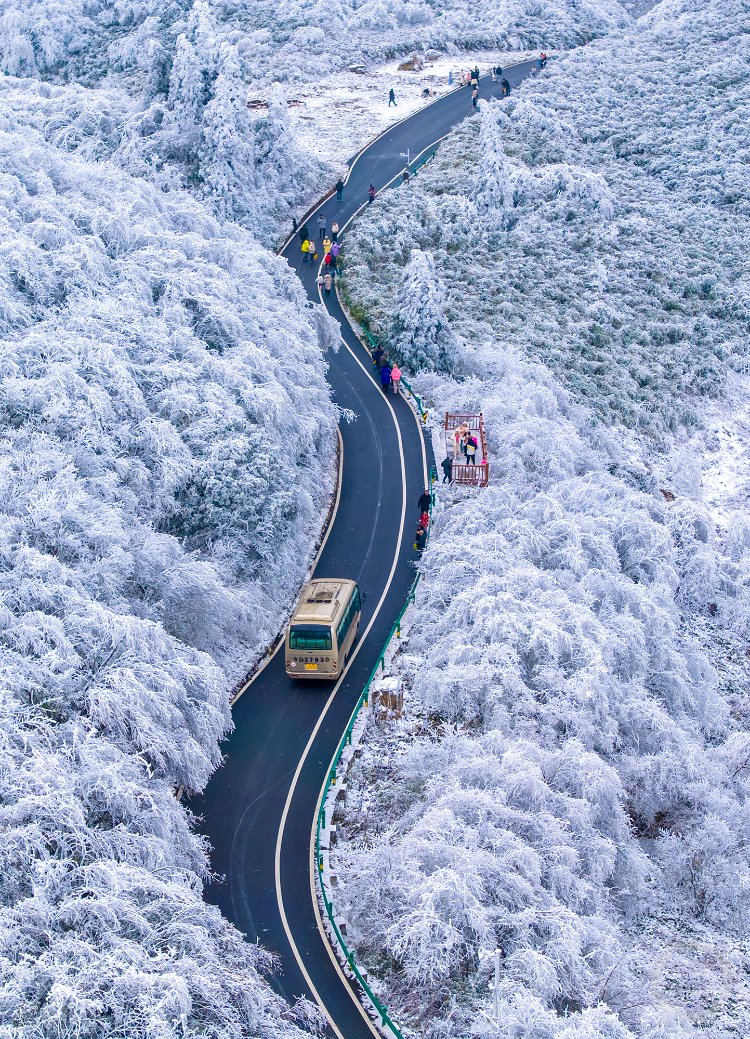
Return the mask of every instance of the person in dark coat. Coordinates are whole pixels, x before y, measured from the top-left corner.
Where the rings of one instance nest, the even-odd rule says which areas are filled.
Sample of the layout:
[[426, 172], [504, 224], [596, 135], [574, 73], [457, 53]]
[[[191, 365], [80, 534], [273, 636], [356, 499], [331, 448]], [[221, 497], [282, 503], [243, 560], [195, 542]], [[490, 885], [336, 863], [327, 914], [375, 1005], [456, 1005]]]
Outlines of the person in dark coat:
[[448, 456], [442, 461], [441, 466], [444, 472], [443, 483], [447, 482], [452, 483], [452, 461]]
[[391, 369], [387, 361], [383, 360], [380, 369], [380, 378], [382, 389], [386, 394], [390, 386], [391, 378]]
[[379, 368], [384, 354], [384, 350], [380, 346], [376, 346], [371, 352], [371, 357], [372, 355], [374, 365]]
[[426, 532], [420, 525], [417, 529], [414, 548], [421, 554], [426, 544], [427, 536]]
[[503, 96], [509, 96], [511, 89], [509, 82], [507, 78], [503, 78], [501, 83], [503, 90]]
[[301, 228], [299, 232], [300, 241], [309, 240], [309, 231], [306, 223]]
[[341, 201], [343, 193], [344, 187], [344, 183], [340, 178], [335, 185], [337, 194], [337, 201]]
[[428, 511], [432, 503], [432, 497], [428, 489], [425, 489], [418, 502], [420, 513]]
[[389, 99], [388, 108], [392, 104], [396, 107], [395, 93], [392, 87], [389, 91]]

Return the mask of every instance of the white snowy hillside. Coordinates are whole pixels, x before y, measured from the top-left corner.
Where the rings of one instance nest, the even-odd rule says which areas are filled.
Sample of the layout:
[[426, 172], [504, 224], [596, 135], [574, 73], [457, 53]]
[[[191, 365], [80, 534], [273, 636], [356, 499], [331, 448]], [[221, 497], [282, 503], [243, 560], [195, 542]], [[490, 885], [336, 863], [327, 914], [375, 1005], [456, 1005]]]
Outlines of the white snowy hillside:
[[[300, 85], [321, 84], [333, 90], [329, 106], [346, 106], [360, 81], [347, 67], [376, 63], [419, 49], [424, 57], [432, 47], [457, 56], [461, 49], [488, 47], [510, 50], [539, 46], [573, 46], [631, 20], [616, 0], [584, 4], [553, 0], [543, 5], [512, 0], [496, 5], [394, 0], [388, 3], [339, 0], [333, 4], [206, 0], [165, 3], [126, 4], [4, 0], [0, 4], [0, 72], [44, 83], [50, 103], [37, 112], [38, 130], [59, 146], [111, 158], [166, 191], [183, 187], [210, 203], [219, 219], [232, 218], [271, 244], [343, 169], [347, 157], [325, 131], [310, 144], [308, 123], [292, 122], [288, 104], [300, 105]], [[246, 103], [257, 96], [266, 107], [250, 111]]]
[[201, 900], [202, 880], [209, 874], [205, 848], [175, 796], [176, 788], [201, 789], [219, 761], [218, 741], [231, 725], [227, 694], [277, 631], [307, 569], [332, 490], [336, 416], [324, 377], [324, 356], [336, 326], [317, 308], [310, 308], [290, 268], [231, 223], [220, 224], [184, 191], [164, 194], [108, 163], [97, 163], [46, 142], [35, 128], [43, 88], [5, 84], [0, 99], [0, 442], [0, 630], [2, 668], [0, 774], [0, 1029], [16, 1036], [297, 1035], [294, 1014], [260, 979], [271, 963]]
[[[750, 295], [745, 250], [750, 220], [749, 73], [743, 3], [662, 3], [633, 30], [575, 52], [452, 135], [416, 181], [380, 196], [347, 237], [345, 287], [354, 313], [387, 343], [439, 420], [444, 411], [484, 412], [493, 480], [484, 492], [441, 486], [416, 609], [392, 671], [404, 684], [406, 711], [400, 720], [375, 719], [362, 757], [349, 776], [331, 868], [338, 876], [337, 909], [390, 1014], [412, 1036], [586, 1037], [746, 1036], [750, 1027], [750, 855], [748, 851], [750, 760], [750, 525], [746, 493], [726, 502], [720, 527], [704, 498], [700, 480], [715, 439], [706, 422], [728, 393], [749, 395], [746, 352]], [[494, 949], [501, 949], [499, 1030], [492, 1021]]]

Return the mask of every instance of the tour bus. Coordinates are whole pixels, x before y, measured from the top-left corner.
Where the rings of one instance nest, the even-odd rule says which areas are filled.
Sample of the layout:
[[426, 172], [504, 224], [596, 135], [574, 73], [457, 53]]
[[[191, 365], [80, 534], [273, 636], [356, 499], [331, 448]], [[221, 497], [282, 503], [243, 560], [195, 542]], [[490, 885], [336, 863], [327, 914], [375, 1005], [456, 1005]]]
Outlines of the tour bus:
[[361, 611], [361, 599], [358, 587], [354, 581], [341, 579], [313, 579], [306, 586], [289, 624], [285, 643], [287, 675], [294, 678], [335, 679], [341, 673], [358, 633]]

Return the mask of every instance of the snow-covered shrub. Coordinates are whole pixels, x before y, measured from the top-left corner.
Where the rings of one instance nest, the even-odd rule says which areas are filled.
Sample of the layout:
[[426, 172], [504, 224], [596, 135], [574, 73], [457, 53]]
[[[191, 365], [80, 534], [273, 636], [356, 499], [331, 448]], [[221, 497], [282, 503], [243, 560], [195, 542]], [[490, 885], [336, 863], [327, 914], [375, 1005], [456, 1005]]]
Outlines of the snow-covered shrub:
[[112, 165], [93, 163], [52, 145], [21, 120], [24, 96], [42, 100], [43, 93], [5, 88], [13, 102], [0, 131], [0, 444], [0, 731], [0, 954], [2, 981], [0, 1028], [15, 1036], [296, 1035], [295, 1014], [262, 981], [272, 962], [201, 900], [202, 882], [210, 876], [206, 849], [174, 791], [202, 789], [219, 760], [218, 742], [231, 725], [227, 692], [272, 637], [305, 572], [330, 491], [336, 417], [325, 382], [323, 355], [336, 328], [317, 308], [310, 308], [289, 268], [234, 225], [222, 225], [183, 192], [164, 195]]
[[[57, 566], [68, 584], [47, 583], [47, 600], [37, 602], [38, 610], [21, 618], [2, 608], [3, 689], [0, 698], [0, 867], [0, 962], [2, 969], [0, 1029], [17, 1037], [53, 1035], [163, 1037], [254, 1034], [273, 1039], [302, 1037], [293, 1022], [309, 1017], [310, 1007], [289, 1008], [261, 979], [272, 967], [271, 957], [242, 938], [201, 896], [201, 880], [207, 873], [205, 850], [173, 793], [173, 783], [184, 777], [199, 783], [208, 758], [216, 759], [216, 738], [227, 724], [219, 671], [207, 657], [186, 650], [145, 623], [118, 617], [82, 597], [74, 573]], [[117, 708], [132, 712], [126, 723], [85, 710], [108, 687]], [[27, 557], [27, 605], [47, 575]], [[160, 762], [157, 747], [140, 754], [146, 736], [164, 740], [169, 732], [171, 746]], [[77, 599], [78, 616], [63, 624], [53, 613], [68, 608], [67, 596]], [[173, 695], [182, 687], [183, 703]]]
[[217, 225], [186, 196], [164, 196], [110, 168], [92, 168], [27, 134], [0, 139], [5, 174], [0, 201], [3, 237], [0, 267], [3, 389], [0, 414], [6, 446], [5, 508], [24, 532], [23, 543], [78, 569], [97, 598], [159, 623], [181, 640], [208, 652], [237, 678], [275, 631], [283, 604], [303, 578], [313, 535], [330, 488], [335, 416], [324, 381], [322, 353], [332, 341], [333, 324], [308, 306], [286, 263], [259, 249], [247, 234]]

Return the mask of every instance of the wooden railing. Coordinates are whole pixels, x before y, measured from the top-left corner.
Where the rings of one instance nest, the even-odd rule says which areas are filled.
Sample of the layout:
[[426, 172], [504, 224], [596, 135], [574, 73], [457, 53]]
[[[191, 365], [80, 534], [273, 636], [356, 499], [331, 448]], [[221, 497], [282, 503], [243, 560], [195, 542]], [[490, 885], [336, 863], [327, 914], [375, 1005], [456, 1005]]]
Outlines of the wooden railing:
[[486, 462], [476, 464], [453, 463], [451, 473], [453, 482], [458, 484], [483, 487], [488, 485], [489, 481], [489, 464]]

